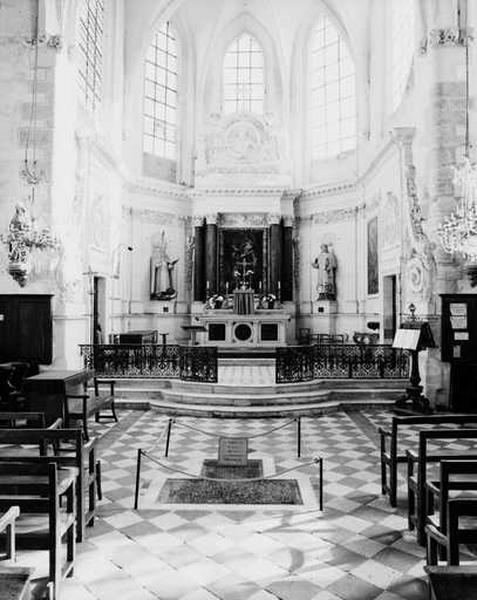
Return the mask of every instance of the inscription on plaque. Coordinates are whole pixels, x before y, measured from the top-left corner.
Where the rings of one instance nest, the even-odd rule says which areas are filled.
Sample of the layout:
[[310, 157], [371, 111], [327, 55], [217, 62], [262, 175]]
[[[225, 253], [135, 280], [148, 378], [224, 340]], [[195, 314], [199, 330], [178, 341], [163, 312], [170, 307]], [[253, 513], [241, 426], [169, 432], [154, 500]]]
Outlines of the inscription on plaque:
[[248, 443], [248, 438], [237, 438], [219, 437], [218, 465], [247, 465]]

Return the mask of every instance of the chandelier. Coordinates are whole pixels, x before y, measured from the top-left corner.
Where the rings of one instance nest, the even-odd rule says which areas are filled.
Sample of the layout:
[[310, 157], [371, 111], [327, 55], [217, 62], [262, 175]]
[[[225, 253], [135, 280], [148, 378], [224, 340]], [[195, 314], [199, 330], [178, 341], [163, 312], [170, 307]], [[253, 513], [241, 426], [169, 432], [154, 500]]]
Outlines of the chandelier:
[[[468, 261], [467, 270], [473, 273], [477, 268], [477, 165], [471, 161], [469, 155], [470, 146], [469, 131], [469, 45], [471, 38], [465, 24], [463, 40], [465, 45], [465, 149], [463, 162], [454, 168], [454, 193], [456, 197], [456, 206], [454, 212], [442, 222], [437, 231], [443, 248], [448, 253], [461, 256]], [[467, 15], [465, 14], [465, 21], [467, 20]], [[459, 21], [461, 16], [459, 11]]]
[[463, 163], [455, 168], [454, 183], [456, 194], [458, 198], [456, 209], [450, 216], [445, 219], [438, 229], [438, 234], [442, 245], [445, 251], [452, 254], [458, 254], [473, 262], [477, 262], [477, 169], [475, 164], [466, 156]]
[[31, 212], [34, 203], [36, 187], [41, 182], [42, 174], [37, 169], [36, 146], [37, 115], [38, 59], [39, 45], [44, 40], [38, 33], [38, 23], [39, 17], [37, 8], [35, 31], [33, 38], [27, 42], [34, 52], [30, 118], [25, 147], [24, 163], [19, 175], [29, 187], [29, 197], [27, 201], [20, 201], [16, 203], [15, 211], [9, 223], [7, 233], [0, 233], [0, 241], [8, 247], [8, 272], [17, 283], [22, 287], [26, 285], [32, 264], [32, 253], [36, 250], [58, 249], [60, 243], [47, 227], [39, 229]]

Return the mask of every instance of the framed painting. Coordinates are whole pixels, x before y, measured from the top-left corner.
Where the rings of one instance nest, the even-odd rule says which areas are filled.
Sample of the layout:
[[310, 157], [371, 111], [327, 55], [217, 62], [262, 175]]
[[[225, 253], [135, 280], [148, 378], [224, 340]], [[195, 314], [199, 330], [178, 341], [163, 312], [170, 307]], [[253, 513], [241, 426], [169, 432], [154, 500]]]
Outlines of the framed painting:
[[367, 228], [367, 290], [369, 295], [379, 293], [379, 267], [378, 244], [378, 217], [374, 217], [368, 221]]

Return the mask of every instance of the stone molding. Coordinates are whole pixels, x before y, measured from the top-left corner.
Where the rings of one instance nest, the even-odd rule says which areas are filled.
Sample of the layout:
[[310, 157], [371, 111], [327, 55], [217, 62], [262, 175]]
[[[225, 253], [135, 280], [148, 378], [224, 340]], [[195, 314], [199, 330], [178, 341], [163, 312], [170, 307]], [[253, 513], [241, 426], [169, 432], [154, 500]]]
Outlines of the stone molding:
[[311, 199], [322, 196], [327, 195], [348, 193], [355, 192], [357, 188], [356, 182], [348, 182], [346, 183], [331, 185], [314, 186], [307, 189], [303, 189], [301, 193], [301, 197], [305, 200]]
[[158, 182], [135, 181], [137, 182], [127, 182], [124, 187], [126, 191], [132, 193], [161, 195], [184, 200], [188, 199], [190, 191], [189, 189], [184, 189], [184, 187], [177, 184], [168, 184], [165, 182], [156, 181]]
[[300, 216], [296, 217], [295, 222], [300, 223], [311, 222], [314, 224], [326, 224], [340, 222], [352, 219], [358, 213], [359, 207], [355, 206], [356, 207], [336, 209], [321, 212], [317, 212], [304, 216]]
[[446, 28], [433, 29], [429, 31], [426, 42], [424, 45], [424, 52], [429, 48], [463, 47], [464, 47], [473, 39], [469, 32], [464, 29], [456, 27], [450, 27]]
[[186, 194], [192, 199], [204, 199], [208, 197], [212, 197], [243, 196], [277, 197], [282, 197], [283, 194], [288, 193], [288, 190], [283, 187], [267, 187], [259, 188], [252, 187], [248, 188], [244, 187], [240, 187], [236, 188], [195, 188], [186, 191]]

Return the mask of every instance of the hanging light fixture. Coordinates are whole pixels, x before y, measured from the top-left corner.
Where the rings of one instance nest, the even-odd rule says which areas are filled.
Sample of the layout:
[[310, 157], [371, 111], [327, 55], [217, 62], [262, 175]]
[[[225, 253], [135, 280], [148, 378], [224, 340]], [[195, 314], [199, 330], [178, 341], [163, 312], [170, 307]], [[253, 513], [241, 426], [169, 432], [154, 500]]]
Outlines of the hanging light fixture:
[[[469, 116], [469, 46], [470, 38], [467, 27], [467, 11], [465, 11], [462, 40], [465, 46], [465, 146], [464, 160], [458, 166], [454, 167], [454, 189], [457, 200], [454, 212], [442, 222], [437, 232], [444, 250], [449, 253], [459, 255], [468, 261], [467, 269], [473, 282], [472, 273], [477, 270], [477, 166], [470, 159]], [[461, 12], [459, 8], [458, 13], [459, 26], [462, 31], [461, 22]]]
[[22, 287], [26, 285], [31, 268], [31, 255], [35, 249], [40, 250], [55, 249], [59, 248], [59, 242], [47, 227], [39, 230], [31, 212], [35, 199], [36, 186], [41, 182], [41, 174], [38, 170], [36, 151], [37, 115], [38, 63], [39, 45], [41, 41], [39, 34], [39, 9], [37, 5], [37, 10], [34, 35], [28, 43], [33, 48], [33, 69], [31, 107], [25, 147], [24, 164], [19, 174], [29, 187], [28, 199], [24, 201], [18, 201], [8, 227], [8, 232], [0, 235], [0, 241], [8, 246], [8, 271], [14, 280]]

